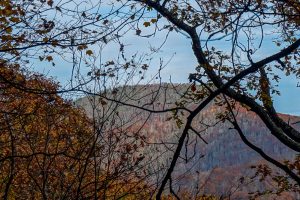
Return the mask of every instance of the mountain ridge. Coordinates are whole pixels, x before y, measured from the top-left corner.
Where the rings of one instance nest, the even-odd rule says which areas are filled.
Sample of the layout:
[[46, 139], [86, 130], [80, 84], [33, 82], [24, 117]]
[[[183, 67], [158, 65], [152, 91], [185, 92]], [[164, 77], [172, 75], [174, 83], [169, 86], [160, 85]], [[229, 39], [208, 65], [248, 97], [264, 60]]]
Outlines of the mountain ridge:
[[[181, 152], [181, 156], [192, 157], [187, 163], [183, 158], [179, 161], [175, 170], [174, 174], [179, 177], [187, 171], [191, 172], [176, 182], [178, 185], [192, 187], [192, 184], [186, 184], [191, 182], [199, 184], [203, 184], [205, 179], [205, 174], [211, 177], [211, 181], [206, 182], [207, 185], [202, 187], [204, 193], [215, 193], [220, 195], [228, 193], [230, 186], [229, 182], [233, 180], [238, 181], [238, 176], [243, 176], [246, 172], [250, 174], [255, 172], [250, 172], [250, 166], [265, 162], [259, 155], [242, 142], [238, 135], [227, 122], [223, 123], [217, 121], [217, 117], [218, 113], [222, 112], [222, 107], [210, 104], [197, 116], [193, 125], [196, 130], [205, 130], [200, 133], [207, 144], [199, 139], [195, 134], [190, 136], [186, 149]], [[126, 121], [130, 122], [130, 131], [139, 130], [148, 144], [156, 144], [147, 151], [153, 154], [155, 148], [162, 151], [157, 145], [158, 144], [167, 146], [171, 152], [167, 153], [158, 161], [158, 165], [167, 165], [172, 155], [172, 151], [182, 130], [176, 121], [175, 113], [150, 113], [144, 110], [120, 104], [117, 109], [118, 115]], [[117, 89], [120, 94], [109, 94], [110, 98], [115, 98], [117, 102], [122, 100], [129, 104], [139, 106], [143, 108], [155, 110], [171, 108], [179, 105], [176, 100], [186, 101], [185, 104], [190, 109], [194, 108], [196, 104], [181, 97], [189, 93], [189, 84], [180, 84], [176, 85], [164, 84], [162, 85], [151, 85], [122, 87]], [[260, 119], [252, 112], [239, 105], [237, 119], [247, 138], [270, 156], [280, 161], [291, 160], [296, 156], [296, 152], [291, 150], [280, 142], [271, 134]], [[107, 107], [119, 103], [110, 103], [104, 98], [96, 96], [91, 96], [80, 99], [76, 103], [77, 106], [82, 107], [90, 116], [92, 108], [102, 113]], [[278, 114], [285, 121], [293, 122], [300, 121], [300, 117], [286, 114]], [[236, 192], [234, 200], [244, 198], [245, 194], [253, 191], [249, 191], [248, 188], [243, 188], [240, 192]], [[184, 124], [186, 114], [183, 110], [181, 115], [179, 116]], [[251, 186], [255, 190], [259, 190], [265, 186], [258, 185]], [[300, 130], [300, 124], [293, 124], [297, 130]], [[196, 177], [202, 174], [201, 180]], [[94, 106], [88, 105], [88, 101]], [[212, 171], [215, 176], [211, 175]], [[103, 101], [106, 101], [103, 106]]]

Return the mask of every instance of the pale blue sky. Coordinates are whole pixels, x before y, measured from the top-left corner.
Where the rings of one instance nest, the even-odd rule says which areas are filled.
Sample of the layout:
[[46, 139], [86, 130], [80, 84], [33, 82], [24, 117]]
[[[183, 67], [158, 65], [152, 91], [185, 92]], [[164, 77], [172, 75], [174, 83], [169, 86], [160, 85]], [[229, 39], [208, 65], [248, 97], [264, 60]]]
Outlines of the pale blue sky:
[[[148, 70], [146, 79], [157, 73], [159, 60], [161, 57], [165, 62], [169, 61], [168, 65], [161, 71], [162, 82], [169, 82], [171, 77], [172, 83], [184, 83], [188, 82], [188, 77], [189, 73], [193, 73], [197, 64], [191, 48], [191, 41], [185, 36], [179, 33], [174, 32], [169, 35], [169, 37], [167, 41], [159, 52], [153, 55], [154, 57], [149, 70]], [[292, 76], [286, 77], [284, 75], [279, 85], [281, 96], [276, 96], [274, 99], [276, 108], [279, 112], [297, 115], [300, 115], [300, 107], [298, 103], [300, 100], [300, 87], [296, 87], [298, 81]], [[158, 32], [156, 36], [148, 39], [137, 37], [133, 32], [128, 34], [127, 38], [124, 39], [124, 43], [126, 44], [125, 49], [128, 55], [142, 52], [150, 47], [159, 47], [164, 38], [164, 33]], [[69, 81], [72, 68], [72, 65], [58, 58], [54, 58], [56, 62], [56, 67], [36, 65], [40, 67], [34, 67], [34, 70], [48, 74], [48, 76], [52, 76], [64, 86]], [[272, 42], [272, 35], [267, 34], [261, 48], [254, 58], [256, 61], [279, 50]], [[118, 45], [112, 44], [105, 47], [102, 52], [102, 59], [105, 60], [113, 58], [117, 52]], [[229, 43], [225, 41], [218, 41], [213, 43], [224, 50], [229, 47]], [[88, 68], [82, 67], [84, 74], [88, 72]]]

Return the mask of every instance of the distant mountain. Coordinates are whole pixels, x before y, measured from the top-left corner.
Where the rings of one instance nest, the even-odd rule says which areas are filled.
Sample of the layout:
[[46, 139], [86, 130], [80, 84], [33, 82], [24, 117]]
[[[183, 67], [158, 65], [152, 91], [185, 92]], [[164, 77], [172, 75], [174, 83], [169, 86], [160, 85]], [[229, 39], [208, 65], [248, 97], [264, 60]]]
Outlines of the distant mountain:
[[[182, 152], [180, 161], [178, 163], [174, 173], [174, 184], [179, 188], [187, 188], [210, 194], [227, 195], [232, 192], [232, 199], [240, 199], [247, 198], [247, 193], [265, 189], [269, 187], [266, 183], [254, 182], [247, 184], [241, 184], [240, 177], [252, 177], [255, 171], [250, 169], [250, 166], [265, 162], [259, 155], [243, 143], [236, 131], [231, 129], [231, 125], [227, 122], [218, 122], [217, 115], [222, 112], [223, 108], [212, 103], [199, 114], [193, 123], [193, 127], [198, 131], [203, 130], [199, 133], [207, 143], [207, 144], [191, 132], [185, 148]], [[172, 112], [164, 113], [150, 113], [144, 109], [159, 111], [177, 106], [185, 106], [190, 109], [195, 108], [196, 102], [190, 100], [190, 97], [196, 97], [189, 89], [189, 84], [183, 84], [175, 85], [167, 84], [160, 85], [132, 86], [121, 87], [107, 93], [108, 98], [115, 101], [113, 103], [104, 98], [96, 96], [91, 96], [79, 99], [75, 105], [84, 108], [89, 116], [95, 115], [95, 111], [102, 113], [111, 113], [117, 112], [119, 117], [123, 120], [125, 126], [129, 127], [132, 132], [137, 131], [144, 136], [145, 142], [151, 144], [145, 150], [144, 154], [153, 158], [157, 156], [156, 163], [149, 167], [149, 170], [153, 170], [162, 169], [158, 177], [162, 177], [172, 155], [172, 151], [176, 146], [176, 142], [181, 133], [182, 127], [180, 127], [181, 119], [183, 124], [188, 113], [183, 112], [177, 113]], [[263, 150], [267, 154], [280, 161], [291, 160], [295, 157], [296, 153], [284, 145], [271, 135], [260, 119], [255, 114], [238, 105], [238, 112], [237, 118], [241, 127], [248, 139]], [[293, 122], [300, 121], [300, 117], [283, 114], [278, 115], [285, 121]], [[286, 194], [281, 198], [288, 199], [299, 198], [292, 194]], [[300, 130], [300, 125], [295, 123], [295, 128]], [[134, 107], [139, 106], [145, 110]], [[126, 105], [120, 103], [124, 101]], [[98, 118], [104, 117], [103, 115]]]

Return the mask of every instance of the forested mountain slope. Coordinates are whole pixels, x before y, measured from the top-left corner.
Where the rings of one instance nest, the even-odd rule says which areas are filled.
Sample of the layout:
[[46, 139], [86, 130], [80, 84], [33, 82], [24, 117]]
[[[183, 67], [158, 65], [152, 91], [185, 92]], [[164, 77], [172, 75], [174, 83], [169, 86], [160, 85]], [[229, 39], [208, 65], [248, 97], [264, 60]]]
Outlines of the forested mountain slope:
[[[174, 181], [180, 187], [196, 188], [204, 193], [216, 193], [220, 195], [227, 195], [231, 193], [237, 198], [246, 197], [248, 192], [253, 192], [268, 187], [265, 183], [258, 182], [241, 184], [240, 181], [254, 176], [255, 170], [250, 168], [250, 166], [260, 164], [265, 162], [261, 156], [244, 144], [237, 133], [228, 122], [220, 120], [217, 116], [225, 109], [221, 106], [210, 104], [197, 118], [193, 123], [193, 126], [203, 138], [202, 139], [191, 133], [188, 141], [175, 170]], [[79, 99], [76, 103], [77, 106], [84, 108], [90, 117], [103, 118], [103, 113], [111, 113], [116, 112], [120, 120], [117, 122], [128, 128], [133, 133], [139, 132], [143, 137], [146, 144], [144, 155], [148, 158], [155, 158], [155, 162], [149, 167], [149, 171], [159, 171], [156, 177], [161, 177], [171, 157], [177, 141], [182, 129], [181, 125], [184, 121], [185, 111], [173, 112], [162, 112], [157, 113], [149, 112], [149, 110], [163, 110], [179, 106], [183, 106], [189, 109], [195, 108], [196, 104], [195, 96], [191, 92], [188, 84], [177, 85], [163, 84], [161, 85], [133, 86], [128, 86], [120, 88], [101, 97], [97, 96], [90, 96]], [[246, 108], [236, 105], [237, 120], [248, 139], [263, 150], [267, 154], [280, 161], [293, 160], [296, 153], [288, 148], [271, 135], [258, 117]], [[283, 114], [278, 114], [282, 119], [291, 123], [300, 121], [300, 117]], [[300, 126], [297, 122], [294, 126], [300, 131]], [[113, 98], [114, 102], [110, 102]], [[252, 186], [248, 187], [250, 183]]]

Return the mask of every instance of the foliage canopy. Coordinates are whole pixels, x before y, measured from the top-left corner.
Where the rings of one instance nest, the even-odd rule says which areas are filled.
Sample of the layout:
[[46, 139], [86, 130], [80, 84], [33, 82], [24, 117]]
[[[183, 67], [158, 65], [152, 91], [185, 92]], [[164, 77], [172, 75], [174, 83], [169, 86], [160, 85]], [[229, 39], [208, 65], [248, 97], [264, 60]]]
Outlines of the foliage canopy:
[[[133, 131], [118, 117], [117, 106], [129, 106], [152, 113], [171, 112], [178, 126], [182, 128], [174, 149], [172, 158], [157, 189], [156, 198], [160, 199], [169, 182], [171, 194], [178, 198], [172, 189], [172, 174], [190, 133], [194, 133], [201, 138], [201, 133], [192, 126], [203, 109], [213, 102], [224, 108], [217, 116], [219, 121], [229, 121], [245, 143], [265, 159], [281, 169], [299, 185], [300, 181], [297, 159], [293, 166], [282, 163], [270, 157], [246, 138], [237, 119], [239, 105], [251, 111], [261, 119], [271, 134], [288, 147], [296, 152], [300, 152], [300, 133], [294, 126], [280, 118], [274, 106], [274, 96], [280, 95], [279, 83], [288, 77], [292, 77], [298, 82], [300, 75], [300, 40], [299, 36], [300, 16], [300, 3], [296, 0], [279, 1], [275, 0], [227, 0], [223, 1], [201, 0], [197, 1], [175, 0], [156, 1], [152, 0], [83, 1], [75, 0], [64, 1], [42, 0], [1, 0], [0, 5], [0, 47], [1, 127], [1, 171], [7, 171], [0, 176], [1, 191], [6, 199], [11, 195], [17, 195], [25, 183], [32, 185], [27, 195], [38, 198], [62, 198], [55, 196], [58, 190], [76, 190], [76, 197], [83, 195], [82, 188], [89, 189], [89, 181], [81, 174], [87, 174], [95, 180], [92, 185], [96, 188], [103, 176], [91, 171], [97, 167], [89, 167], [88, 160], [98, 156], [103, 152], [107, 153], [102, 157], [94, 160], [96, 166], [101, 159], [105, 160], [120, 174], [129, 176], [134, 171], [128, 160], [142, 160], [138, 150], [142, 145], [141, 141], [135, 141], [136, 148], [127, 145], [133, 142], [131, 137], [119, 139], [125, 131], [120, 127], [113, 129], [116, 120], [129, 132]], [[159, 69], [156, 78], [160, 79], [160, 72], [165, 63], [157, 58], [169, 36], [174, 34], [186, 37], [191, 43], [191, 49], [197, 62], [196, 70], [190, 72], [190, 83], [188, 102], [178, 98], [177, 107], [157, 109], [131, 102], [129, 98], [111, 94], [118, 94], [120, 85], [139, 83], [145, 78], [145, 72], [151, 68], [152, 60], [157, 59]], [[101, 105], [105, 108], [91, 121], [82, 113], [63, 100], [58, 94], [74, 94], [79, 92], [99, 96]], [[63, 88], [39, 75], [28, 73], [29, 65], [37, 63], [44, 65], [71, 64], [70, 82]], [[126, 42], [128, 37], [133, 37], [137, 41], [158, 41], [159, 46], [141, 49], [137, 54], [129, 51]], [[107, 46], [113, 47], [116, 51], [113, 56], [103, 56]], [[58, 183], [53, 177], [65, 177], [61, 173], [68, 173], [68, 179]], [[109, 158], [120, 159], [119, 163], [111, 163]], [[113, 146], [114, 151], [107, 147], [107, 140]], [[96, 198], [101, 192], [96, 190], [93, 194]], [[82, 157], [86, 159], [84, 163], [78, 162]], [[195, 107], [188, 107], [190, 102], [194, 103]], [[264, 52], [263, 48], [269, 48], [270, 52]], [[113, 177], [116, 182], [124, 180]], [[143, 136], [137, 136], [138, 140], [143, 140]], [[129, 154], [121, 154], [122, 149]], [[104, 143], [99, 142], [100, 135]], [[34, 194], [37, 189], [40, 193]]]

